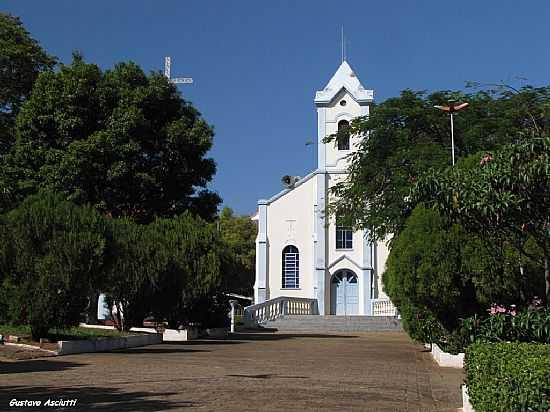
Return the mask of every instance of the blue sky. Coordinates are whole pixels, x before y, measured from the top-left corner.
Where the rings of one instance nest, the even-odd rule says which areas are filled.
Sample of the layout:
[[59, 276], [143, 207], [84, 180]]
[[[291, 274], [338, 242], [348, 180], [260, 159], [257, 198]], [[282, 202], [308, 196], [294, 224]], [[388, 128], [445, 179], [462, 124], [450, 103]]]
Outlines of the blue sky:
[[196, 80], [193, 85], [180, 88], [186, 98], [190, 99], [216, 131], [214, 147], [210, 154], [217, 161], [218, 171], [211, 187], [221, 195], [225, 203], [240, 213], [254, 213], [257, 199], [269, 197], [281, 190], [280, 177], [285, 174], [304, 175], [316, 167], [315, 147], [304, 144], [316, 136], [316, 114], [313, 102], [314, 92], [324, 86], [340, 63], [340, 26], [344, 24], [347, 40], [348, 60], [365, 86], [375, 90], [375, 99], [380, 102], [406, 88], [419, 90], [462, 89], [466, 81], [518, 83], [516, 77], [524, 77], [532, 85], [550, 84], [550, 47], [548, 43], [548, 23], [550, 19], [550, 2], [544, 0], [519, 2], [510, 0], [460, 1], [326, 1], [322, 0], [232, 1], [95, 0], [91, 1], [59, 0], [1, 0], [0, 10], [20, 16], [26, 27], [46, 50], [64, 62], [69, 62], [72, 50], [79, 49], [87, 60], [107, 69], [120, 61], [133, 60], [147, 71], [163, 69], [164, 55], [172, 55], [172, 73], [176, 76], [190, 75]]

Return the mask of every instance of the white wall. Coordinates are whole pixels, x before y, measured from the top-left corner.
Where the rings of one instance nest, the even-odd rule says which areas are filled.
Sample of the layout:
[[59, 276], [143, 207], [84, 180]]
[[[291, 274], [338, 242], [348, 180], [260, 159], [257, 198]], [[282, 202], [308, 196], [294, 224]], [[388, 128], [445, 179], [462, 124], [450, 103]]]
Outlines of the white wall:
[[389, 254], [388, 244], [392, 236], [388, 236], [385, 240], [377, 243], [376, 252], [376, 264], [377, 282], [378, 296], [375, 298], [384, 299], [388, 299], [387, 295], [385, 294], [383, 290], [382, 275], [385, 270], [386, 266], [387, 259]]
[[[324, 107], [317, 109], [325, 111], [324, 115], [325, 123], [324, 125], [326, 137], [335, 134], [338, 130], [338, 122], [345, 120], [351, 123], [354, 117], [367, 115], [369, 111], [369, 106], [365, 105], [361, 106], [354, 99], [349, 92], [344, 89], [334, 98], [329, 107]], [[352, 136], [350, 140], [350, 150], [338, 150], [336, 142], [332, 142], [325, 145], [325, 162], [324, 167], [328, 170], [332, 169], [343, 170], [347, 169], [349, 163], [348, 158], [349, 154], [356, 151], [362, 138], [358, 136]], [[345, 106], [339, 105], [343, 101], [347, 102]]]
[[[313, 206], [316, 193], [316, 179], [311, 178], [268, 205], [267, 214], [267, 228], [269, 269], [268, 276], [269, 297], [274, 298], [280, 296], [313, 297], [313, 251], [314, 213]], [[299, 251], [300, 288], [296, 290], [282, 288], [282, 249], [288, 245], [295, 245]]]

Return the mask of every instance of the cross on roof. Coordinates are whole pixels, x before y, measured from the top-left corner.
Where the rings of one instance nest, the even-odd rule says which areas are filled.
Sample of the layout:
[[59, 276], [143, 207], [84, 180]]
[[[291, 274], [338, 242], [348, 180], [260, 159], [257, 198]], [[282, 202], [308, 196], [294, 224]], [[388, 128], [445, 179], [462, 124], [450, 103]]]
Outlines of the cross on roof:
[[171, 57], [167, 56], [165, 58], [165, 65], [164, 74], [170, 82], [174, 83], [175, 84], [192, 84], [193, 82], [193, 78], [189, 77], [181, 77], [171, 78]]

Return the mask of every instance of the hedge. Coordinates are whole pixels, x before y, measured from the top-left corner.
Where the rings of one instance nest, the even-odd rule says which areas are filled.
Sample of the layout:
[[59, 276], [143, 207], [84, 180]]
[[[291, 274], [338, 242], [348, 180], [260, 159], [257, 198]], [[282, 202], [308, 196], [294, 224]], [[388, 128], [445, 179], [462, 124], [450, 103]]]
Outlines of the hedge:
[[511, 343], [483, 344], [478, 343], [470, 345], [466, 350], [465, 365], [466, 380], [470, 401], [476, 412], [505, 412], [550, 411], [550, 345], [527, 343]]

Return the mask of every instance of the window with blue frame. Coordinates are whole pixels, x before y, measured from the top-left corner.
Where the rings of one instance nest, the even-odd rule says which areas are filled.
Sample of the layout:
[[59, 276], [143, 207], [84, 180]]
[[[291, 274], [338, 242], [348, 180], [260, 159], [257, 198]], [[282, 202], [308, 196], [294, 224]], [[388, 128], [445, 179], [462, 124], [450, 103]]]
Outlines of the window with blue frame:
[[299, 250], [294, 246], [290, 245], [283, 248], [282, 259], [282, 288], [287, 289], [295, 289], [299, 288]]
[[346, 224], [341, 218], [336, 218], [336, 249], [353, 249], [353, 230], [351, 226]]

